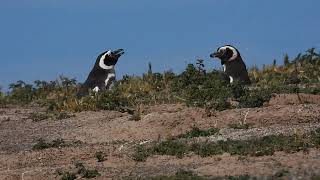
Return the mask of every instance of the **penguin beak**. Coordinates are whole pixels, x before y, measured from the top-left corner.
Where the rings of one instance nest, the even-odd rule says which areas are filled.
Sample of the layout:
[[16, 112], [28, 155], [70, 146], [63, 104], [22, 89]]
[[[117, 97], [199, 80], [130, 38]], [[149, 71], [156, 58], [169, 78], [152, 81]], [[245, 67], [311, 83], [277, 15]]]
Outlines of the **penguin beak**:
[[219, 52], [215, 52], [209, 55], [211, 56], [209, 57], [214, 58], [220, 58], [223, 54]]
[[112, 56], [116, 58], [118, 58], [122, 55], [124, 54], [124, 50], [122, 49], [118, 49], [116, 50], [111, 52]]

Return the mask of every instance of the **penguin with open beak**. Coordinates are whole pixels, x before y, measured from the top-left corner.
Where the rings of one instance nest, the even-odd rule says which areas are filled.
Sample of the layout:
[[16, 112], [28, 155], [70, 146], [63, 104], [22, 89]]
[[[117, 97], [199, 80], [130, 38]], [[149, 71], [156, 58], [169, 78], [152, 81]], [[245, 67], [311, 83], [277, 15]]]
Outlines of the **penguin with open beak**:
[[219, 47], [215, 53], [210, 54], [211, 59], [212, 58], [218, 58], [221, 60], [221, 64], [224, 68], [224, 72], [229, 78], [230, 83], [232, 83], [236, 80], [241, 82], [242, 83], [247, 85], [251, 84], [251, 82], [249, 78], [246, 66], [238, 50], [234, 47], [230, 45], [224, 45], [226, 46]]
[[116, 80], [115, 75], [115, 66], [119, 58], [124, 54], [124, 50], [122, 49], [118, 49], [114, 51], [110, 50], [109, 50], [102, 53], [97, 57], [95, 64], [93, 68], [89, 74], [86, 80], [82, 85], [78, 93], [78, 97], [88, 95], [90, 90], [97, 92], [101, 91], [108, 90], [111, 88], [115, 81]]

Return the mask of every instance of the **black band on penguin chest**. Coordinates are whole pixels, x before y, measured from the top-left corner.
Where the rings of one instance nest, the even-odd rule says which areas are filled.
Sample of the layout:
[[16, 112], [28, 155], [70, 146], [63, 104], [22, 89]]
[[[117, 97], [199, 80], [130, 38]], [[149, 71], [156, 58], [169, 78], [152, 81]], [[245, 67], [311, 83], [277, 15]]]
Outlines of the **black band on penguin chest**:
[[243, 73], [243, 70], [244, 72], [246, 68], [245, 68], [244, 64], [243, 64], [241, 59], [237, 59], [233, 61], [227, 62], [224, 64], [226, 68], [226, 69], [225, 73], [231, 76], [238, 76]]
[[109, 74], [114, 74], [114, 72], [115, 74], [114, 69], [108, 69], [94, 68], [91, 73], [90, 72], [89, 79], [91, 79], [97, 81], [105, 81]]

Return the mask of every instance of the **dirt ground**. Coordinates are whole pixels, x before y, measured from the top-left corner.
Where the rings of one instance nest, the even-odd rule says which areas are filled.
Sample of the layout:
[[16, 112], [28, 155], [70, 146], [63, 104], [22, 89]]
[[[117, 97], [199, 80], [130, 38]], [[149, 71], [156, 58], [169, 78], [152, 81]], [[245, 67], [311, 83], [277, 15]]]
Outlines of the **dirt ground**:
[[[75, 163], [80, 162], [89, 168], [97, 169], [101, 175], [95, 179], [121, 179], [129, 176], [134, 178], [162, 175], [171, 175], [180, 170], [187, 170], [201, 176], [211, 176], [242, 175], [246, 174], [262, 178], [275, 175], [280, 170], [289, 171], [288, 179], [307, 179], [316, 174], [320, 175], [320, 149], [310, 149], [308, 153], [304, 152], [293, 153], [277, 152], [272, 156], [252, 157], [242, 157], [226, 154], [203, 158], [193, 154], [189, 154], [180, 159], [172, 156], [153, 156], [148, 158], [146, 162], [136, 162], [131, 158], [134, 145], [163, 140], [185, 133], [195, 127], [206, 129], [214, 127], [220, 129], [220, 134], [206, 138], [211, 141], [229, 139], [242, 140], [276, 134], [305, 134], [320, 127], [320, 96], [301, 94], [299, 99], [297, 95], [282, 94], [274, 96], [270, 102], [261, 108], [251, 108], [226, 110], [221, 112], [208, 112], [200, 108], [192, 108], [179, 104], [167, 104], [148, 107], [143, 107], [141, 120], [137, 121], [130, 120], [131, 115], [113, 111], [85, 112], [77, 113], [71, 118], [59, 120], [53, 120], [49, 119], [36, 122], [29, 118], [32, 113], [44, 111], [40, 108], [31, 108], [11, 107], [0, 109], [0, 179], [21, 179], [26, 180], [59, 179], [58, 170], [69, 171], [75, 170]], [[82, 141], [82, 143], [75, 146], [37, 150], [31, 150], [40, 138], [49, 142], [60, 138], [68, 142]], [[229, 124], [238, 124], [246, 123], [251, 125], [249, 129], [231, 129]], [[100, 151], [107, 155], [106, 160], [102, 162], [96, 162], [95, 153]]]

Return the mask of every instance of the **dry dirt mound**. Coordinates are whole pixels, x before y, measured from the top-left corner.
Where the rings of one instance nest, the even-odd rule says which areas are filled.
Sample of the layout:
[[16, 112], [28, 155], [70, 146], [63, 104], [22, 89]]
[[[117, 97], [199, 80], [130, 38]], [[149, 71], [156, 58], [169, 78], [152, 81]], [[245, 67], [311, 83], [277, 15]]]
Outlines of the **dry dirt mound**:
[[[261, 176], [271, 176], [280, 169], [290, 170], [290, 176], [311, 177], [312, 173], [319, 174], [318, 169], [320, 165], [320, 150], [314, 148], [308, 153], [299, 152], [294, 154], [279, 152], [272, 156], [238, 158], [238, 156], [223, 155], [204, 158], [191, 154], [181, 159], [169, 156], [152, 156], [145, 162], [135, 162], [131, 156], [133, 147], [138, 144], [172, 138], [185, 133], [195, 127], [202, 129], [219, 128], [220, 134], [206, 138], [206, 140], [213, 141], [228, 139], [242, 140], [276, 134], [283, 134], [287, 135], [308, 133], [320, 127], [320, 107], [319, 102], [320, 96], [301, 95], [308, 104], [299, 104], [293, 95], [276, 95], [266, 107], [245, 109], [235, 109], [218, 112], [208, 112], [200, 108], [187, 107], [180, 104], [159, 105], [144, 108], [142, 113], [141, 120], [132, 122], [130, 114], [111, 111], [87, 112], [76, 113], [72, 118], [60, 120], [44, 120], [36, 122], [30, 118], [30, 114], [44, 111], [40, 109], [26, 108], [0, 108], [0, 179], [22, 179], [52, 179], [58, 179], [57, 170], [74, 170], [75, 162], [83, 162], [86, 166], [97, 169], [101, 173], [100, 179], [130, 176], [142, 176], [169, 175], [181, 169], [190, 170], [200, 175], [218, 176], [247, 174]], [[60, 138], [71, 144], [76, 141], [82, 142], [74, 146], [44, 149], [36, 151], [32, 149], [40, 138], [49, 142]], [[107, 155], [106, 161], [98, 163], [95, 158], [95, 153], [101, 151]], [[249, 129], [234, 129], [229, 127], [235, 124], [250, 124]]]
[[280, 105], [297, 104], [320, 104], [320, 97], [319, 95], [315, 95], [309, 94], [300, 93], [298, 94], [275, 94], [274, 96], [269, 103], [269, 105]]

